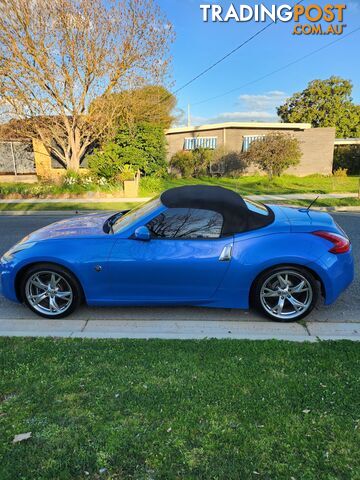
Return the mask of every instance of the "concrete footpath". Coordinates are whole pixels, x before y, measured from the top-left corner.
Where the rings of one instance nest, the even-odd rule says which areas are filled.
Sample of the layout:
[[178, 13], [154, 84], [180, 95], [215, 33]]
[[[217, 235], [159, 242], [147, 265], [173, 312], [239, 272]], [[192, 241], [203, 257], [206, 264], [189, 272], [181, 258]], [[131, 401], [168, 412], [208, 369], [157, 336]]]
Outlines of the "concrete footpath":
[[360, 323], [329, 323], [313, 322], [302, 325], [298, 323], [281, 323], [266, 321], [247, 322], [225, 321], [169, 321], [147, 320], [143, 321], [125, 320], [48, 320], [44, 319], [14, 320], [0, 319], [0, 336], [51, 337], [80, 338], [128, 338], [147, 339], [151, 338], [168, 339], [204, 339], [208, 338], [229, 339], [267, 340], [272, 339], [300, 342], [308, 341], [313, 342], [321, 340], [345, 340], [360, 341]]

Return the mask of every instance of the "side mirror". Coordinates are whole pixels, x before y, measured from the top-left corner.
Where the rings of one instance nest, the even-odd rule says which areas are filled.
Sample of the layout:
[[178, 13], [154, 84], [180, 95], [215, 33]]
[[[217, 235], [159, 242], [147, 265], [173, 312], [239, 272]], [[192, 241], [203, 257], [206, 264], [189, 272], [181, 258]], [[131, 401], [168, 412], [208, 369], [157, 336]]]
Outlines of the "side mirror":
[[137, 240], [145, 241], [149, 241], [151, 237], [151, 235], [149, 229], [145, 226], [141, 226], [137, 228], [134, 233], [134, 238]]

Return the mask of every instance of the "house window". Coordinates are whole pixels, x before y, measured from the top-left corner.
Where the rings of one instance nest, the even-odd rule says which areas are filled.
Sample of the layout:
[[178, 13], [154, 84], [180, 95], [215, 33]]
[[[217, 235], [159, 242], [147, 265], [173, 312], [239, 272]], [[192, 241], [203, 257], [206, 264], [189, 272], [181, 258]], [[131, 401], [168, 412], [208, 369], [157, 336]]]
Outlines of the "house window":
[[217, 145], [217, 137], [197, 137], [195, 138], [185, 138], [184, 143], [184, 150], [193, 150], [197, 148], [216, 149]]
[[262, 139], [266, 136], [264, 135], [256, 135], [254, 136], [244, 135], [243, 140], [242, 152], [247, 152], [252, 142], [256, 140]]

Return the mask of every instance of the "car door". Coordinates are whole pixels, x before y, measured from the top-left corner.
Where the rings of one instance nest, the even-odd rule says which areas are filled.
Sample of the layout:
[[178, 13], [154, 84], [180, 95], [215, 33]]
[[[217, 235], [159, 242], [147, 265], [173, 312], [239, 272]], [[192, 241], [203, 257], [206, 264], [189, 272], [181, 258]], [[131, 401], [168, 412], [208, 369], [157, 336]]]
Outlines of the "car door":
[[229, 267], [233, 242], [233, 237], [221, 237], [223, 222], [222, 214], [209, 210], [182, 208], [170, 208], [157, 215], [146, 224], [151, 234], [150, 241], [141, 241], [131, 238], [118, 240], [111, 253], [109, 268], [111, 291], [112, 298], [122, 303], [150, 304], [155, 303], [206, 303], [215, 293]]

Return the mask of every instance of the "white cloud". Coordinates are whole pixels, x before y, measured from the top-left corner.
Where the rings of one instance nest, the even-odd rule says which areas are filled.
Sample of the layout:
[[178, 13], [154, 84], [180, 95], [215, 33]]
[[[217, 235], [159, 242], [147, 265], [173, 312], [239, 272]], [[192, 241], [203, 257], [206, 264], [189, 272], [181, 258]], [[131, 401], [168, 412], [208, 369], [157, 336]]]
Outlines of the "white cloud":
[[246, 109], [253, 110], [270, 110], [274, 111], [276, 107], [280, 106], [287, 98], [287, 94], [282, 91], [275, 90], [273, 91], [266, 92], [263, 94], [243, 94], [238, 97], [238, 104], [243, 105]]
[[[276, 108], [284, 103], [288, 96], [286, 93], [280, 90], [272, 90], [259, 94], [243, 94], [238, 97], [236, 101], [236, 105], [237, 107], [235, 111], [230, 111], [222, 112], [217, 115], [211, 117], [195, 116], [191, 116], [191, 124], [196, 126], [206, 124], [228, 122], [279, 122], [280, 120], [277, 115]], [[176, 123], [178, 125], [186, 125], [187, 123], [186, 113], [182, 112]]]
[[268, 112], [264, 111], [237, 111], [233, 112], [227, 112], [221, 113], [215, 118], [211, 119], [210, 123], [235, 122], [270, 122], [278, 120], [276, 116]]

